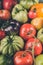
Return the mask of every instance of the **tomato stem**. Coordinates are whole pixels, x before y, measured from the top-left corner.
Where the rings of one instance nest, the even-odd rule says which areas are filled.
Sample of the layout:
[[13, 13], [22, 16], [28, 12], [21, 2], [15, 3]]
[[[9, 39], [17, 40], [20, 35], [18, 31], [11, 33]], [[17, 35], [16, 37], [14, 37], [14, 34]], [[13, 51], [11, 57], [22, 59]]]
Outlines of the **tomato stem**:
[[32, 51], [30, 50], [25, 50], [23, 54], [22, 53], [22, 57], [25, 57], [26, 56], [26, 52], [31, 52], [32, 54]]
[[29, 35], [32, 33], [32, 30], [31, 30], [26, 34]]
[[35, 39], [35, 40], [32, 46], [32, 54], [34, 62], [34, 65], [35, 65], [35, 59], [34, 52], [34, 48], [36, 44], [35, 45], [36, 41], [36, 38], [33, 34], [33, 36]]

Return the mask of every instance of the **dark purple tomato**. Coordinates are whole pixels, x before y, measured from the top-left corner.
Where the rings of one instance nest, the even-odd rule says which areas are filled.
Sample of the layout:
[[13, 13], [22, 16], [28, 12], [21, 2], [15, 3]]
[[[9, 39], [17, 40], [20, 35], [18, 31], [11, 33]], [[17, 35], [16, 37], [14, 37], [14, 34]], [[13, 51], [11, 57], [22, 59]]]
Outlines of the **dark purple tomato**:
[[3, 29], [8, 33], [9, 32], [12, 34], [13, 31], [15, 33], [18, 34], [20, 27], [20, 23], [14, 20], [9, 20], [9, 25]]
[[5, 28], [6, 33], [7, 31], [11, 31], [13, 29], [12, 26], [7, 26], [9, 27]]
[[11, 19], [10, 24], [13, 28], [13, 30], [17, 32], [18, 30], [19, 32], [20, 24], [20, 23], [14, 20], [12, 20]]

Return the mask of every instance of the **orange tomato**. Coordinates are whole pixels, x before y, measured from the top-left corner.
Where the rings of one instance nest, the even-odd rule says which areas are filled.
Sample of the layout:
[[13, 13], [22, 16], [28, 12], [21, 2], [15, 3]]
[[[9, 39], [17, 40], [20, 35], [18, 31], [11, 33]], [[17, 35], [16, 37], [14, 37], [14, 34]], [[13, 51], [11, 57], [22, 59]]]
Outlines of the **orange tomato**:
[[37, 17], [43, 17], [43, 3], [39, 3], [37, 4], [36, 4], [31, 7], [31, 11], [35, 12], [37, 15]]

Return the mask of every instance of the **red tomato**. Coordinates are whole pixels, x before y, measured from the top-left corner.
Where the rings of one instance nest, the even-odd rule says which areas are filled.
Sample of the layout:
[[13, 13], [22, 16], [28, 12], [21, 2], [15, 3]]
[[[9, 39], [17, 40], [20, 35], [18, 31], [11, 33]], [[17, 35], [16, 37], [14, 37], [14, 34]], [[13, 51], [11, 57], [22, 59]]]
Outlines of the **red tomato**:
[[36, 31], [33, 25], [26, 23], [28, 24], [23, 24], [20, 29], [20, 36], [25, 39], [27, 40], [32, 37], [36, 35]]
[[7, 10], [0, 10], [0, 17], [1, 19], [5, 19], [6, 20], [10, 18], [10, 12]]
[[33, 63], [33, 59], [30, 53], [24, 51], [21, 51], [17, 52], [14, 56], [14, 65], [32, 65]]
[[17, 4], [17, 0], [13, 0], [13, 5], [16, 5]]
[[34, 53], [35, 55], [39, 55], [42, 51], [42, 46], [41, 42], [37, 39], [33, 38], [31, 38], [26, 42], [25, 46], [25, 50], [30, 49], [32, 49], [33, 44], [34, 46]]
[[37, 16], [35, 12], [31, 11], [29, 11], [28, 16], [30, 18], [32, 19], [37, 17], [35, 16]]
[[4, 38], [5, 36], [5, 31], [0, 30], [0, 40]]
[[11, 10], [12, 6], [16, 4], [17, 2], [17, 0], [3, 0], [3, 8], [9, 10]]

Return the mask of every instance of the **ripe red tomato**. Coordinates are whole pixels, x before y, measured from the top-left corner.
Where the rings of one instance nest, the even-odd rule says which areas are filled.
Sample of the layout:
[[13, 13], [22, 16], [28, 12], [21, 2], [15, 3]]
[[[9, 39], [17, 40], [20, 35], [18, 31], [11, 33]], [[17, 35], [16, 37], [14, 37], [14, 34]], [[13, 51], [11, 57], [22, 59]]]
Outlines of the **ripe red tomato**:
[[42, 51], [42, 46], [41, 42], [37, 39], [33, 38], [31, 38], [26, 42], [25, 46], [25, 50], [30, 49], [32, 49], [33, 44], [34, 46], [34, 53], [35, 55], [39, 55]]
[[17, 4], [17, 0], [13, 0], [13, 5], [16, 5]]
[[14, 56], [14, 65], [32, 65], [33, 63], [33, 59], [30, 53], [24, 51], [21, 51], [17, 52]]
[[0, 30], [0, 40], [4, 38], [5, 36], [5, 31]]
[[37, 17], [35, 16], [37, 16], [35, 12], [31, 11], [29, 11], [28, 16], [30, 18], [32, 19]]
[[36, 35], [36, 31], [33, 25], [26, 23], [28, 24], [23, 24], [20, 29], [20, 36], [26, 40], [27, 40], [32, 37]]
[[10, 12], [7, 10], [0, 10], [0, 17], [1, 19], [5, 19], [6, 20], [10, 18]]
[[9, 10], [11, 10], [12, 6], [16, 4], [17, 4], [17, 0], [3, 0], [3, 8]]

